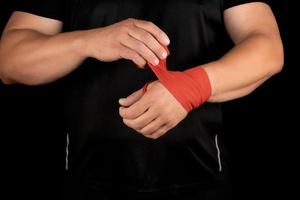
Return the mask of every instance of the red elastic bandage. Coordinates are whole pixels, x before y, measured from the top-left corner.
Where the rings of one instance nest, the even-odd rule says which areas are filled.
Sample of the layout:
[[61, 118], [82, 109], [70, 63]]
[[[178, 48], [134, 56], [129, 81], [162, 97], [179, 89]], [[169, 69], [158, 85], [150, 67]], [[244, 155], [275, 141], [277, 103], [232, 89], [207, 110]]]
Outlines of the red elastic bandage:
[[[157, 66], [153, 66], [151, 63], [147, 63], [151, 69], [155, 74], [159, 80], [188, 112], [200, 106], [207, 101], [207, 100], [211, 95], [211, 85], [208, 76], [206, 72], [202, 67], [198, 67], [192, 68], [182, 72], [176, 71], [168, 71], [167, 66], [166, 59], [160, 61], [160, 62]], [[147, 91], [147, 87], [149, 83], [144, 86], [143, 91], [145, 92]], [[168, 48], [166, 46], [165, 48], [169, 54]]]

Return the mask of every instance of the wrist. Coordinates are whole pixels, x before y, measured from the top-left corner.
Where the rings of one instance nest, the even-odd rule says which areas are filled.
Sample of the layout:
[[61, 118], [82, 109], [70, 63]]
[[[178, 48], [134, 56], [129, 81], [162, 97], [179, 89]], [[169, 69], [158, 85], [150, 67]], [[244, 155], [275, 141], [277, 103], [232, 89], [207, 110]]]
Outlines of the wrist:
[[185, 89], [190, 92], [189, 98], [188, 99], [190, 103], [192, 109], [196, 108], [200, 106], [206, 102], [211, 96], [212, 95], [212, 91], [211, 82], [208, 74], [207, 71], [204, 66], [199, 66], [187, 70], [182, 72], [190, 78], [185, 80], [185, 83], [189, 86]]
[[92, 29], [90, 30], [80, 31], [78, 41], [79, 47], [80, 45], [79, 51], [80, 49], [80, 55], [86, 58], [93, 57], [91, 58], [96, 58], [97, 53], [94, 46], [96, 45], [94, 44], [101, 45], [99, 40], [95, 41], [95, 38], [99, 38], [99, 29]]
[[[216, 72], [218, 72], [220, 68], [219, 66], [225, 64], [222, 64], [220, 60], [219, 60], [208, 63], [202, 66], [206, 73], [210, 82], [211, 90], [211, 94], [210, 98], [211, 98], [218, 94], [219, 92], [217, 87], [216, 86], [218, 81], [216, 76]], [[221, 80], [223, 79], [219, 79], [219, 81]]]
[[167, 66], [166, 60], [162, 60], [158, 66], [153, 66], [150, 64], [148, 64], [159, 80], [163, 84], [185, 109], [188, 113], [192, 110], [197, 108], [203, 104], [210, 98], [212, 94], [212, 90], [211, 83], [209, 76], [206, 70], [204, 69], [205, 65], [200, 66], [188, 69], [182, 72], [176, 71], [168, 71]]
[[77, 56], [83, 59], [85, 59], [91, 56], [91, 54], [88, 45], [89, 41], [88, 40], [87, 31], [75, 31], [74, 34], [73, 39], [71, 45], [73, 46], [74, 52]]

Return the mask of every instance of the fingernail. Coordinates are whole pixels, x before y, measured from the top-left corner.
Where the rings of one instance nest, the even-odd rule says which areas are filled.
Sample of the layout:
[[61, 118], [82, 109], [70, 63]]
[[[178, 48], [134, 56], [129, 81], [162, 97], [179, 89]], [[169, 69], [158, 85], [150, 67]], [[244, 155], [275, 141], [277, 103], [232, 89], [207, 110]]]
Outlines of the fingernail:
[[167, 57], [167, 53], [164, 51], [162, 54], [162, 59], [168, 58]]
[[164, 38], [166, 45], [169, 45], [170, 44], [170, 40], [167, 35], [166, 37], [165, 35], [165, 40]]
[[159, 64], [159, 60], [157, 59], [155, 59], [153, 63], [155, 66]]
[[119, 98], [119, 103], [121, 104], [125, 102], [123, 101], [127, 100], [125, 98], [121, 98], [120, 100]]

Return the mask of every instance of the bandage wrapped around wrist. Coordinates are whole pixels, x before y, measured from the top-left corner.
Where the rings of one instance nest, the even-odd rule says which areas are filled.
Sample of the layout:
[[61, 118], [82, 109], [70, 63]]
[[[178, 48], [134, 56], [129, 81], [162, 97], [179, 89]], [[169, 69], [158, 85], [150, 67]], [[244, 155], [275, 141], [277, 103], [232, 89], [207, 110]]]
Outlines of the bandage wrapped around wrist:
[[[155, 74], [159, 80], [186, 110], [188, 112], [189, 112], [196, 108], [200, 106], [208, 100], [211, 95], [211, 86], [208, 75], [205, 70], [201, 67], [195, 67], [181, 72], [179, 71], [168, 71], [167, 67], [167, 63], [165, 59], [160, 61], [160, 62], [157, 66], [153, 66], [151, 63], [147, 63], [151, 69]], [[148, 84], [147, 82], [143, 89], [145, 93], [146, 92]], [[168, 52], [169, 52], [167, 47], [165, 47]]]

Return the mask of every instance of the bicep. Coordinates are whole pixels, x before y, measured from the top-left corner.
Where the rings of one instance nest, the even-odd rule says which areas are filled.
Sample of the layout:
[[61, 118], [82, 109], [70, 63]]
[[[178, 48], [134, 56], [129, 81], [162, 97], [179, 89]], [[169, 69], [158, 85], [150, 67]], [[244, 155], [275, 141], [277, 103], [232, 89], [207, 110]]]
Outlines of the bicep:
[[256, 34], [264, 34], [270, 36], [279, 36], [279, 32], [276, 20], [271, 9], [267, 4], [263, 3], [256, 2], [252, 3], [244, 4], [227, 9], [224, 13], [224, 21], [227, 31], [234, 42], [236, 44], [242, 41], [251, 35]]
[[62, 30], [63, 23], [60, 21], [53, 19], [47, 18], [32, 14], [24, 12], [17, 11], [12, 14], [4, 30], [3, 35], [7, 34], [11, 31], [16, 30], [31, 30], [47, 35], [54, 35], [60, 33]]

